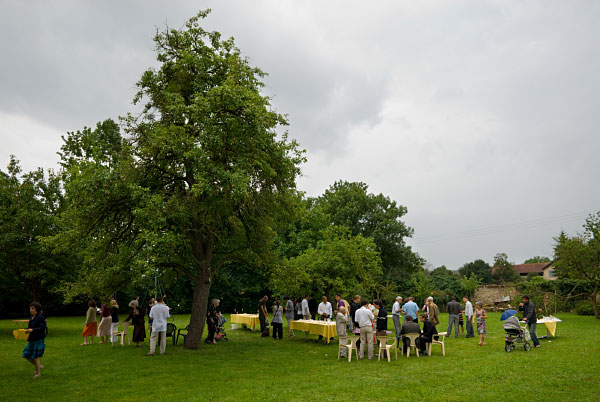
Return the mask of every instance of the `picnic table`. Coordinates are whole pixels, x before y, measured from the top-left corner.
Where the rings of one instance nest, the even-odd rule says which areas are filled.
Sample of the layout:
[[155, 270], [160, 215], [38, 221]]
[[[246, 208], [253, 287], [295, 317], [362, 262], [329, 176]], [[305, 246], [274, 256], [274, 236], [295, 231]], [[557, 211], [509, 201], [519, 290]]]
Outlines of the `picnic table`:
[[546, 338], [550, 337], [550, 335], [555, 338], [555, 333], [557, 324], [558, 322], [562, 322], [563, 321], [553, 316], [547, 316], [537, 320], [536, 323], [539, 324], [544, 324], [546, 328], [547, 334], [546, 336], [540, 337], [538, 338]]
[[313, 320], [293, 320], [290, 325], [290, 329], [297, 330], [305, 332], [306, 339], [308, 339], [308, 333], [315, 335], [320, 335], [326, 338], [328, 344], [331, 338], [336, 336], [336, 323], [334, 322], [323, 321]]
[[250, 327], [253, 332], [256, 326], [256, 325], [260, 323], [258, 314], [247, 314], [243, 313], [241, 314], [231, 314], [230, 319], [231, 319], [231, 323], [240, 324]]

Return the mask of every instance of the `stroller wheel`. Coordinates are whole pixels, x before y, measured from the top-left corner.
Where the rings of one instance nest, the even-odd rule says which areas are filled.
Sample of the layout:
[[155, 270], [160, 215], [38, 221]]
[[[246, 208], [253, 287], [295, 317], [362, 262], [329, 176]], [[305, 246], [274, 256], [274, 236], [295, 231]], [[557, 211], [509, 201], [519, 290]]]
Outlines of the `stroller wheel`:
[[530, 351], [531, 347], [529, 343], [525, 343], [524, 346], [525, 351]]
[[511, 352], [512, 350], [512, 348], [510, 344], [506, 344], [505, 347], [505, 351], [507, 352]]
[[226, 342], [228, 342], [229, 339], [226, 337], [225, 336], [222, 340]]

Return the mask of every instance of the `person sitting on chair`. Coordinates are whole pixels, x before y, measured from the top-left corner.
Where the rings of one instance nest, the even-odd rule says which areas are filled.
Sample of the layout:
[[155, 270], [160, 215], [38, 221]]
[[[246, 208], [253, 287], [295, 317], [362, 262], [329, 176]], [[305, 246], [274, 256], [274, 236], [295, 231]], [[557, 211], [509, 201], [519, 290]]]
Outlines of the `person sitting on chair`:
[[[413, 317], [408, 314], [405, 318], [405, 322], [403, 326], [401, 331], [401, 335], [412, 334], [422, 334], [418, 323], [413, 321]], [[410, 338], [402, 336], [403, 349], [403, 353], [405, 353], [410, 345]]]
[[423, 324], [423, 329], [422, 334], [417, 341], [417, 345], [420, 349], [420, 354], [426, 355], [427, 353], [426, 347], [427, 343], [431, 343], [433, 339], [437, 340], [439, 337], [435, 335], [438, 333], [436, 328], [434, 324], [429, 320], [427, 314], [423, 313], [420, 317]]

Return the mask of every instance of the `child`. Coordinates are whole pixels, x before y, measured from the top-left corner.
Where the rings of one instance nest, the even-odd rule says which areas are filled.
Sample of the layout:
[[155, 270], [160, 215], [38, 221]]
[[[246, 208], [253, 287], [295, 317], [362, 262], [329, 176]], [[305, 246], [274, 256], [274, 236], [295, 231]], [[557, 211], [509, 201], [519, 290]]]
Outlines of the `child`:
[[463, 315], [463, 311], [460, 311], [459, 314], [459, 330], [460, 334], [464, 334], [464, 324]]
[[26, 359], [37, 368], [34, 373], [33, 378], [39, 378], [41, 375], [41, 370], [45, 367], [41, 365], [40, 358], [44, 355], [45, 346], [44, 339], [46, 335], [46, 319], [41, 315], [42, 307], [40, 303], [34, 302], [30, 304], [30, 312], [31, 316], [28, 325], [27, 332], [29, 333], [28, 342], [23, 352], [22, 357]]

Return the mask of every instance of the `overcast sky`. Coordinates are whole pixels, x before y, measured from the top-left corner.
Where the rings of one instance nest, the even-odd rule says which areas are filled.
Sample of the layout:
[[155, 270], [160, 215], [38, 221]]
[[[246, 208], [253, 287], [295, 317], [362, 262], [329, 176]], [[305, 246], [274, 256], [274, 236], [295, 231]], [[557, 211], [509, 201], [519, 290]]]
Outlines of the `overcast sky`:
[[599, 106], [600, 82], [600, 2], [582, 1], [345, 1], [34, 1], [0, 0], [0, 163], [3, 171], [13, 153], [26, 170], [55, 167], [62, 134], [131, 112], [135, 83], [146, 68], [156, 65], [152, 39], [157, 28], [178, 27], [201, 8], [214, 9], [204, 25], [234, 38], [246, 57], [269, 74], [266, 89], [279, 113], [289, 114], [289, 133], [308, 151], [299, 188], [312, 196], [319, 195], [336, 180], [361, 181], [409, 208], [404, 221], [416, 230], [409, 244], [433, 266], [445, 265], [453, 270], [478, 257], [491, 263], [495, 254], [504, 251], [515, 264], [535, 255], [552, 256], [553, 238], [563, 229], [571, 234], [580, 230], [587, 213], [600, 210]]

